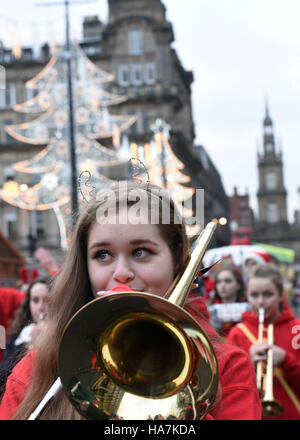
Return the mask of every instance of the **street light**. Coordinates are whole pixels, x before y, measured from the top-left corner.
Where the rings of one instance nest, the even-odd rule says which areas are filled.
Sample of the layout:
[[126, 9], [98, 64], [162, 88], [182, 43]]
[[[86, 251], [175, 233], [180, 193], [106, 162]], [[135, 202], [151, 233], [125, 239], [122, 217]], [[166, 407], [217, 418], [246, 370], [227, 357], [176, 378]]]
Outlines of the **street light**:
[[225, 226], [227, 223], [227, 218], [223, 217], [219, 218], [219, 221], [218, 221], [221, 226]]

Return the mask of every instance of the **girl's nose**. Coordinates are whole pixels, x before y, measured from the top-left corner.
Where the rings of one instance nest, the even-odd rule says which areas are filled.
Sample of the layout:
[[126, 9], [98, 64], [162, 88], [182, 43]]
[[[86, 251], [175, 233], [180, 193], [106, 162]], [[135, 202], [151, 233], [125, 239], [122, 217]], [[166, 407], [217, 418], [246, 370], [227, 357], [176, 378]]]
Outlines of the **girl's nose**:
[[258, 307], [264, 307], [264, 300], [263, 296], [259, 296], [257, 300], [257, 303]]
[[42, 312], [43, 314], [45, 310], [45, 306], [43, 302], [40, 302], [38, 306], [38, 311], [41, 315]]
[[134, 280], [134, 273], [127, 259], [122, 257], [118, 259], [114, 272], [113, 277], [115, 281], [126, 284], [127, 282], [132, 280], [133, 278]]

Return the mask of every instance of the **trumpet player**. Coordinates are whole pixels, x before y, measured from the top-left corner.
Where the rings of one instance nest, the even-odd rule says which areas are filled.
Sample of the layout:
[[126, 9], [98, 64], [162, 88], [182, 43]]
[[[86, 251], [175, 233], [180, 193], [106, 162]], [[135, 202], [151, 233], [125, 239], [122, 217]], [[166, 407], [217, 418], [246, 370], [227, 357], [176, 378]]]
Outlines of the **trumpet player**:
[[[298, 345], [293, 343], [295, 336], [294, 330], [299, 328], [300, 321], [296, 319], [284, 295], [283, 286], [283, 279], [278, 267], [272, 264], [264, 264], [256, 267], [248, 280], [246, 291], [248, 301], [253, 311], [243, 313], [241, 323], [232, 328], [228, 336], [228, 341], [237, 345], [249, 353], [252, 361], [259, 372], [262, 364], [266, 375], [269, 357], [268, 353], [272, 354], [273, 377], [270, 379], [273, 390], [274, 402], [281, 408], [277, 415], [269, 414], [262, 418], [300, 420], [300, 351]], [[271, 342], [267, 339], [272, 328]], [[262, 341], [259, 335], [259, 328], [262, 332]]]
[[[7, 387], [0, 406], [0, 419], [26, 420], [44, 398], [52, 384], [56, 382], [59, 375], [58, 356], [58, 345], [67, 324], [78, 310], [106, 292], [112, 291], [120, 284], [128, 285], [130, 291], [143, 292], [162, 297], [184, 267], [189, 251], [188, 241], [183, 221], [176, 222], [176, 208], [174, 203], [162, 189], [149, 184], [145, 185], [128, 182], [126, 188], [110, 187], [108, 198], [104, 189], [97, 194], [97, 200], [91, 202], [78, 220], [61, 272], [58, 276], [52, 290], [47, 319], [37, 346], [25, 356], [13, 371], [7, 382]], [[254, 370], [248, 355], [241, 349], [222, 342], [217, 333], [209, 326], [209, 318], [203, 298], [186, 301], [184, 306], [202, 327], [208, 336], [215, 350], [218, 364], [219, 387], [214, 407], [205, 417], [209, 419], [261, 419], [261, 406], [257, 389]], [[43, 414], [42, 418], [50, 420], [67, 420], [83, 418], [71, 404], [65, 393], [61, 391]], [[137, 218], [134, 216], [136, 199], [131, 196], [138, 191], [140, 200], [145, 201], [145, 206], [140, 203]], [[103, 223], [98, 215], [105, 203], [107, 215]], [[170, 209], [170, 221], [165, 223], [163, 216], [163, 209]], [[166, 368], [170, 362], [170, 359], [165, 359]], [[154, 218], [159, 222], [150, 222]]]

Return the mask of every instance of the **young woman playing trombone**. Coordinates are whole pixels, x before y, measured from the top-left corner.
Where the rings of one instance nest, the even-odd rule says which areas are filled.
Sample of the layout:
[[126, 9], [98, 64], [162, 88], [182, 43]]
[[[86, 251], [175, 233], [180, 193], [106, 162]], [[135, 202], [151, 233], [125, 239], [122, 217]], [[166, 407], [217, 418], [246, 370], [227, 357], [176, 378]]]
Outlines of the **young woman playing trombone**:
[[250, 277], [247, 284], [247, 298], [252, 308], [252, 312], [245, 312], [242, 316], [242, 323], [236, 325], [230, 332], [227, 338], [229, 342], [236, 344], [250, 354], [251, 359], [257, 370], [257, 382], [261, 397], [264, 410], [263, 417], [267, 419], [300, 420], [300, 346], [299, 342], [300, 322], [293, 314], [283, 292], [283, 280], [279, 268], [272, 264], [264, 264], [256, 267]]
[[[203, 298], [184, 301], [183, 307], [171, 302], [171, 296], [180, 287], [188, 292], [192, 285], [182, 280], [194, 261], [194, 253], [190, 256], [187, 236], [183, 222], [176, 222], [176, 208], [165, 192], [154, 186], [129, 183], [126, 188], [109, 188], [110, 196], [103, 198], [100, 193], [78, 220], [63, 267], [53, 287], [48, 313], [43, 332], [35, 348], [17, 365], [8, 379], [6, 390], [0, 408], [0, 419], [29, 419], [53, 384], [60, 378], [64, 386], [38, 417], [53, 420], [93, 418], [126, 419], [124, 412], [135, 408], [136, 412], [127, 415], [128, 419], [149, 418], [202, 418], [201, 407], [206, 419], [261, 419], [261, 406], [255, 382], [255, 372], [249, 357], [242, 349], [223, 343], [209, 324], [209, 318]], [[128, 193], [136, 190], [148, 209], [141, 214], [138, 223], [134, 214], [135, 202]], [[213, 387], [214, 397], [198, 401], [198, 389], [207, 377]], [[163, 221], [163, 209], [170, 210], [170, 221]], [[163, 298], [175, 281], [175, 286], [169, 299]], [[166, 403], [170, 403], [170, 410], [163, 412], [161, 408]], [[119, 284], [126, 285], [121, 293], [117, 293]], [[102, 218], [104, 203], [106, 204], [106, 218]], [[76, 348], [83, 340], [82, 353]], [[93, 326], [99, 329], [90, 337]], [[152, 330], [143, 334], [144, 327]], [[180, 323], [186, 328], [186, 332], [181, 330]], [[132, 310], [132, 303], [136, 303], [136, 310]], [[183, 276], [177, 281], [177, 276], [183, 272]], [[143, 404], [148, 408], [142, 414]], [[106, 320], [104, 326], [100, 323], [101, 319]], [[201, 377], [202, 367], [206, 377]], [[124, 409], [122, 402], [127, 399]], [[212, 403], [205, 408], [208, 400]]]

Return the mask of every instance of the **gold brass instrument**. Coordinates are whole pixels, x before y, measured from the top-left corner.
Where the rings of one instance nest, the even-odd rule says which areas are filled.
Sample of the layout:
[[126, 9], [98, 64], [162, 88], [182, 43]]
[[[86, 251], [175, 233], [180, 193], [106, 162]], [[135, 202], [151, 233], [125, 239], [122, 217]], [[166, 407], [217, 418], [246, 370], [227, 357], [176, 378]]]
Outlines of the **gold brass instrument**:
[[[274, 399], [273, 388], [273, 351], [270, 347], [267, 352], [267, 358], [266, 362], [262, 361], [257, 363], [257, 386], [261, 397], [262, 409], [262, 414], [263, 418], [279, 416], [283, 412], [283, 408], [280, 402], [279, 402]], [[258, 342], [263, 342], [264, 318], [264, 309], [260, 307], [258, 312], [259, 318]], [[272, 346], [274, 343], [274, 328], [273, 324], [269, 324], [267, 331], [267, 341], [269, 346]]]
[[[58, 390], [62, 386], [71, 403], [82, 416], [87, 419], [130, 420], [172, 419], [201, 419], [208, 413], [214, 403], [217, 392], [219, 379], [217, 359], [210, 340], [202, 328], [194, 318], [182, 308], [196, 275], [199, 266], [217, 225], [211, 221], [202, 232], [174, 289], [163, 298], [144, 292], [115, 292], [104, 295], [83, 306], [71, 319], [64, 330], [59, 349], [59, 370], [60, 376], [56, 383]], [[46, 401], [32, 414], [31, 419], [41, 417]], [[50, 400], [54, 396], [50, 391]]]

